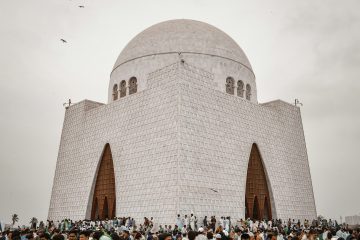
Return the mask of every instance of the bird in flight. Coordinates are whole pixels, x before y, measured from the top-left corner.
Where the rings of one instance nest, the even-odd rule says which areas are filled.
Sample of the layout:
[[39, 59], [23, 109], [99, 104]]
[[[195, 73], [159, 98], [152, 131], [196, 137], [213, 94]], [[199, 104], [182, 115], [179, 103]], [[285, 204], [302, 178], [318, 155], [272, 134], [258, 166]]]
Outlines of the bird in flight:
[[68, 42], [64, 39], [60, 39], [63, 43], [67, 43]]
[[84, 8], [84, 5], [80, 5], [77, 7], [81, 8]]

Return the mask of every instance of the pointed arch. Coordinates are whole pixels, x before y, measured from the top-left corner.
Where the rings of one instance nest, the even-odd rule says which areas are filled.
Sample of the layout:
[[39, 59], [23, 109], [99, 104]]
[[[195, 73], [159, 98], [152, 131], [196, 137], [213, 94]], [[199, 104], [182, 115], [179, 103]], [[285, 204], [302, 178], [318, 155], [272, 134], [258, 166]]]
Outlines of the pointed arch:
[[266, 211], [265, 215], [269, 215], [268, 216], [270, 220], [272, 216], [271, 210], [270, 193], [263, 163], [259, 150], [255, 142], [252, 146], [251, 150], [248, 164], [246, 185], [245, 196], [245, 201], [248, 205], [248, 217], [259, 220], [264, 218], [264, 211]]
[[110, 145], [106, 144], [104, 148], [99, 167], [96, 175], [96, 179], [93, 197], [93, 202], [92, 206], [91, 219], [94, 220], [98, 219], [102, 220], [108, 218], [114, 218], [116, 210], [115, 209], [115, 205], [108, 203], [112, 203], [116, 198], [115, 189], [115, 179], [113, 163], [112, 155]]

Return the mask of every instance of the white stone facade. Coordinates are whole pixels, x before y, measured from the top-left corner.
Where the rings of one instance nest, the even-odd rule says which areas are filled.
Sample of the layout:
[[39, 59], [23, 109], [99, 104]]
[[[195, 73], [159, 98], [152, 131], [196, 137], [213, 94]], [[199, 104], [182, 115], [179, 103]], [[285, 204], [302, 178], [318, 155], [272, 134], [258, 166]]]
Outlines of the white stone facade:
[[360, 215], [354, 215], [352, 216], [346, 216], [345, 219], [345, 223], [351, 225], [360, 225]]
[[[174, 224], [177, 212], [183, 215], [193, 213], [200, 218], [206, 215], [227, 216], [238, 219], [244, 217], [246, 176], [250, 152], [253, 143], [257, 144], [263, 161], [271, 197], [272, 213], [274, 218], [312, 219], [316, 217], [316, 211], [302, 122], [299, 108], [279, 100], [262, 104], [257, 104], [255, 79], [249, 64], [247, 68], [239, 61], [247, 61], [245, 54], [242, 60], [236, 61], [220, 56], [199, 55], [200, 58], [209, 58], [205, 61], [200, 61], [190, 54], [179, 57], [173, 53], [166, 55], [136, 58], [136, 54], [129, 60], [121, 54], [117, 62], [123, 58], [127, 59], [127, 63], [115, 67], [111, 77], [109, 89], [109, 104], [104, 104], [85, 100], [66, 109], [49, 211], [49, 219], [57, 220], [65, 218], [82, 219], [90, 217], [92, 201], [97, 170], [104, 146], [109, 143], [111, 148], [115, 172], [116, 198], [116, 216], [132, 216], [139, 222], [145, 217], [153, 216], [158, 223]], [[241, 77], [252, 84], [253, 95], [250, 101], [240, 97], [225, 92], [225, 76]], [[111, 96], [113, 83], [136, 75], [139, 81], [138, 92], [113, 101]], [[187, 28], [191, 30], [192, 23], [187, 20], [178, 20], [180, 25], [186, 23]], [[213, 60], [225, 69], [221, 71], [208, 63]], [[131, 69], [138, 63], [144, 67], [147, 60], [152, 67]], [[237, 64], [243, 73], [236, 73]], [[158, 63], [151, 63], [160, 59]]]

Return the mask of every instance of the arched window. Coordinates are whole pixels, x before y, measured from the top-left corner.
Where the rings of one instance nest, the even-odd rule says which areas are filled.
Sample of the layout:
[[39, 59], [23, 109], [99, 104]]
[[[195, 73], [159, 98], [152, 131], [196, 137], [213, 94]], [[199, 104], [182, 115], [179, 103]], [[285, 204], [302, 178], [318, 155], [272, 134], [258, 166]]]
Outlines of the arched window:
[[242, 80], [238, 80], [237, 85], [237, 96], [242, 97], [244, 97], [244, 84]]
[[126, 81], [124, 80], [122, 80], [120, 84], [120, 98], [123, 97], [127, 96], [126, 95]]
[[131, 77], [129, 81], [129, 95], [137, 92], [137, 81], [136, 77]]
[[226, 93], [234, 95], [234, 79], [231, 77], [227, 77], [226, 82]]
[[248, 83], [246, 86], [246, 99], [249, 100], [251, 99], [251, 87]]
[[114, 101], [118, 99], [118, 86], [116, 83], [113, 87], [113, 99]]

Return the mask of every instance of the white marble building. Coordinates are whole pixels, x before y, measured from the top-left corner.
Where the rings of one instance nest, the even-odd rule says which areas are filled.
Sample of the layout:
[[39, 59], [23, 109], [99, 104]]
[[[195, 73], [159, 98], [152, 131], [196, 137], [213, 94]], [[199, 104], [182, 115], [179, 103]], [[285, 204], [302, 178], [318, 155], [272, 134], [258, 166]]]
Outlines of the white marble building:
[[346, 216], [345, 219], [345, 223], [351, 225], [360, 225], [360, 215], [354, 215], [352, 216]]
[[177, 213], [183, 215], [192, 212], [201, 219], [204, 215], [227, 216], [238, 219], [248, 216], [256, 218], [311, 219], [317, 217], [300, 109], [293, 105], [279, 100], [258, 104], [255, 77], [247, 57], [235, 41], [222, 31], [208, 24], [191, 20], [173, 20], [156, 24], [137, 35], [125, 48], [117, 59], [110, 78], [108, 104], [85, 100], [73, 105], [66, 110], [49, 210], [49, 219], [58, 220], [65, 218], [77, 219], [120, 216], [132, 216], [138, 221], [153, 216], [158, 223], [174, 224]]

